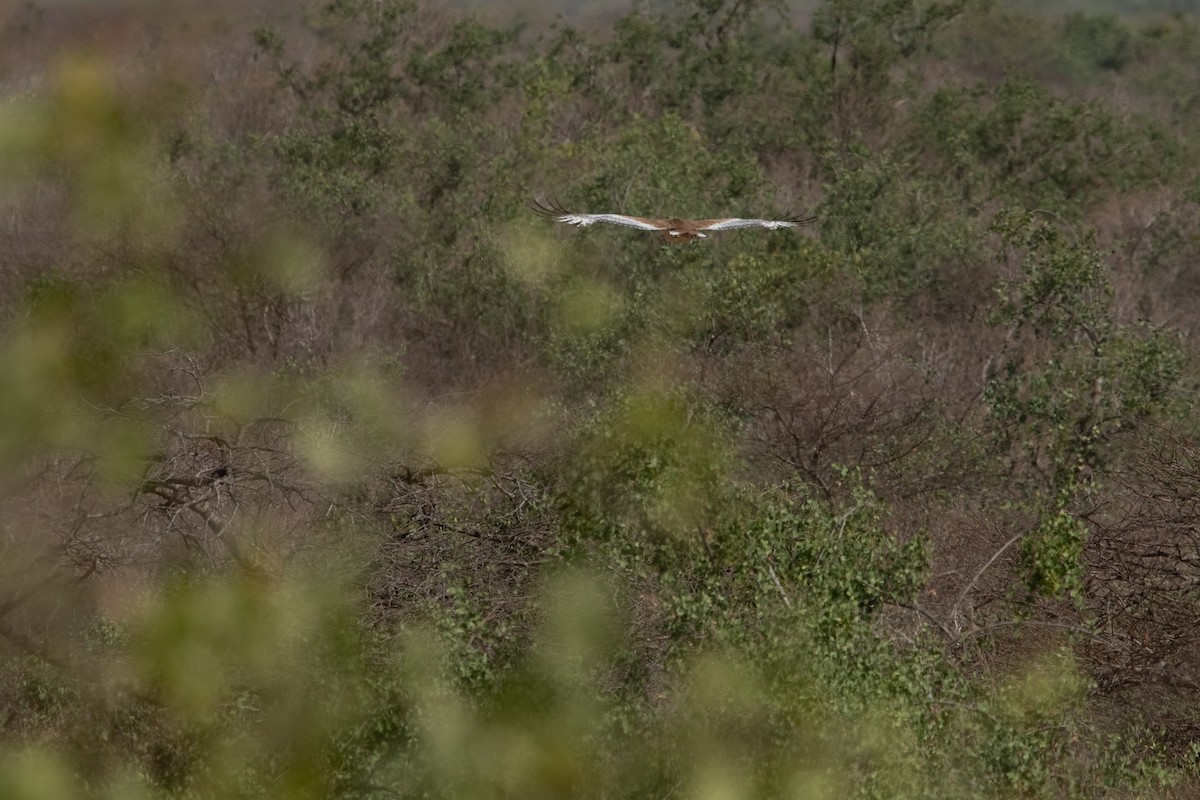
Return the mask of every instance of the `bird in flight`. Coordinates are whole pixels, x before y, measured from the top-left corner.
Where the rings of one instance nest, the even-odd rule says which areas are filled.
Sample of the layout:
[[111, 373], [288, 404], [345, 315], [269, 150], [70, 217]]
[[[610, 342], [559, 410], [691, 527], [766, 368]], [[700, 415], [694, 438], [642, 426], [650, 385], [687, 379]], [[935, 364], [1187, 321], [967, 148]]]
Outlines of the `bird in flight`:
[[791, 217], [775, 220], [734, 218], [702, 219], [698, 220], [675, 218], [649, 218], [607, 213], [597, 214], [579, 214], [566, 211], [556, 203], [543, 198], [534, 200], [533, 210], [540, 215], [575, 226], [586, 227], [599, 221], [649, 231], [659, 231], [667, 241], [680, 242], [708, 238], [708, 233], [739, 228], [757, 227], [772, 230], [812, 223], [816, 217]]

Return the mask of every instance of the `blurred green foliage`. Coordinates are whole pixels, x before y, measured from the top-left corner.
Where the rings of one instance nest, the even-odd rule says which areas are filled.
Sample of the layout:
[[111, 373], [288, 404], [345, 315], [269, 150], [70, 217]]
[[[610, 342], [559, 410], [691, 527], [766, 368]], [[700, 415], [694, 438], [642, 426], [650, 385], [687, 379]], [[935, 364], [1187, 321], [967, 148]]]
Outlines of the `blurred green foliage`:
[[[1193, 667], [1195, 425], [1199, 144], [1193, 125], [1200, 38], [1186, 15], [1142, 25], [1114, 16], [1037, 17], [968, 0], [828, 0], [800, 27], [781, 1], [708, 0], [639, 5], [600, 29], [490, 22], [403, 0], [335, 0], [265, 26], [234, 17], [241, 56], [192, 30], [161, 47], [197, 54], [203, 69], [56, 52], [32, 91], [4, 90], [0, 130], [0, 798], [455, 797], [1190, 797], [1197, 788]], [[740, 231], [681, 247], [616, 226], [569, 230], [529, 214], [530, 199], [547, 193], [580, 210], [698, 217], [816, 211], [814, 231]], [[1121, 617], [1131, 607], [1174, 622], [1160, 631]]]

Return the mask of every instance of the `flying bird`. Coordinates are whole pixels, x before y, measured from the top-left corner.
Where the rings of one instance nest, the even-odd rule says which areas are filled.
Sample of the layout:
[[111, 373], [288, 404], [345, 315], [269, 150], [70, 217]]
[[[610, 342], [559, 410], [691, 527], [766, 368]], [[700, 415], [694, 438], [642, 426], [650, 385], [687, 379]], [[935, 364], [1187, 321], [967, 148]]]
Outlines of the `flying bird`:
[[599, 221], [649, 231], [659, 231], [667, 241], [680, 242], [708, 238], [708, 233], [739, 228], [757, 227], [772, 230], [812, 223], [816, 217], [790, 217], [776, 220], [733, 218], [705, 219], [698, 220], [675, 218], [650, 218], [608, 213], [594, 214], [579, 214], [566, 211], [556, 203], [545, 199], [535, 199], [533, 207], [535, 213], [573, 226], [586, 227]]

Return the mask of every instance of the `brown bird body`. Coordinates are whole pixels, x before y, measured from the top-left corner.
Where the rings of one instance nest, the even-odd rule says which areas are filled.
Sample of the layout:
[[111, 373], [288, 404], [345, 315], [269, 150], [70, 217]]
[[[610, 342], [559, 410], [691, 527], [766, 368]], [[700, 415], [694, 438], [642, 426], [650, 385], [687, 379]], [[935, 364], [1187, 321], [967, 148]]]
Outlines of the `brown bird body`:
[[775, 220], [761, 219], [727, 218], [697, 220], [677, 218], [657, 218], [639, 217], [620, 214], [581, 214], [569, 212], [549, 200], [534, 200], [534, 211], [540, 215], [568, 224], [583, 227], [599, 222], [615, 224], [647, 231], [659, 231], [668, 242], [681, 242], [708, 238], [708, 233], [736, 228], [757, 227], [770, 230], [810, 223], [815, 217], [802, 218], [794, 217]]

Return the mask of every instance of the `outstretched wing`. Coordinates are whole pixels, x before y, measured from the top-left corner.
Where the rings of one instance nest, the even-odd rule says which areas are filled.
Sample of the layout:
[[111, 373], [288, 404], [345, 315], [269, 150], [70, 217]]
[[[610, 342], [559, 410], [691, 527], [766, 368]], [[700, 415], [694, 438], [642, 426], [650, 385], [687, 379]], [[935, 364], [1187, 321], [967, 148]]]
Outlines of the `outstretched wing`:
[[811, 217], [790, 217], [776, 220], [733, 218], [701, 220], [695, 221], [696, 230], [709, 231], [718, 231], [738, 228], [759, 227], [771, 230], [787, 227], [795, 227], [813, 222], [817, 218]]
[[665, 224], [660, 220], [616, 214], [577, 214], [569, 212], [562, 208], [558, 204], [548, 200], [534, 200], [533, 209], [539, 215], [554, 219], [557, 221], [577, 226], [587, 226], [599, 222], [615, 224], [650, 231], [660, 231], [665, 229]]

